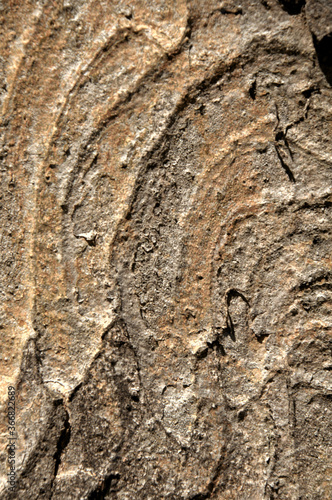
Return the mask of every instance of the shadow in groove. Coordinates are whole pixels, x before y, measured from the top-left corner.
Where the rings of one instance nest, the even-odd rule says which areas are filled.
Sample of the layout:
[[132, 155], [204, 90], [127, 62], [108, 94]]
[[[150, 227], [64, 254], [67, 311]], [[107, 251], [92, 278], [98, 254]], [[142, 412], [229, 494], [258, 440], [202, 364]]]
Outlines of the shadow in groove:
[[324, 74], [328, 83], [332, 86], [332, 34], [325, 35], [319, 42], [313, 34], [313, 39], [318, 59], [320, 67]]

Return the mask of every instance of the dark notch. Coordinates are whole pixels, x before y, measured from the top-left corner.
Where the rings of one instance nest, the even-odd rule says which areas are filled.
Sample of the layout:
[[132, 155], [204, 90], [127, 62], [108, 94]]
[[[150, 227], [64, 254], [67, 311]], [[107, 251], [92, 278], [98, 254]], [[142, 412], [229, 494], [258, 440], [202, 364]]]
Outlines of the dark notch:
[[296, 182], [295, 178], [291, 170], [287, 164], [286, 164], [281, 155], [279, 149], [277, 145], [275, 145], [275, 149], [281, 165], [283, 169], [284, 169], [291, 182], [294, 183]]
[[[71, 427], [69, 418], [69, 414], [67, 410], [65, 410], [65, 418], [63, 426], [57, 443], [57, 447], [54, 456], [55, 463], [54, 468], [53, 481], [52, 479], [51, 489], [53, 489], [54, 482], [57, 476], [60, 465], [62, 460], [62, 456], [65, 449], [68, 445], [70, 441], [71, 433]], [[59, 404], [63, 404], [62, 402]]]
[[255, 100], [256, 98], [256, 80], [254, 80], [251, 84], [250, 88], [249, 89], [249, 94], [252, 100]]
[[237, 7], [233, 9], [228, 9], [224, 7], [222, 7], [216, 10], [222, 14], [225, 15], [225, 14], [242, 15], [243, 13], [242, 9], [241, 7]]
[[296, 15], [300, 14], [302, 9], [305, 5], [305, 0], [279, 0], [280, 3], [282, 7], [288, 14], [292, 15]]
[[268, 10], [272, 9], [271, 8], [269, 4], [268, 4], [266, 0], [261, 0], [261, 4]]
[[235, 289], [229, 289], [226, 293], [226, 300], [227, 312], [226, 319], [227, 327], [227, 331], [229, 335], [233, 341], [236, 341], [234, 326], [229, 310], [232, 298], [240, 297], [249, 307], [250, 305], [248, 299], [245, 297], [243, 293]]
[[209, 15], [209, 17], [218, 12], [219, 13], [223, 15], [235, 15], [235, 16], [244, 14], [243, 13], [243, 11], [241, 7], [228, 8], [224, 7], [220, 7], [213, 10]]
[[332, 86], [332, 34], [330, 33], [323, 37], [319, 42], [313, 34], [313, 40], [316, 51], [317, 56], [320, 67], [325, 76], [328, 83]]
[[106, 495], [110, 492], [112, 487], [116, 485], [120, 478], [120, 474], [118, 473], [110, 473], [99, 485], [97, 488], [92, 491], [91, 492], [88, 497], [88, 500], [104, 500]]

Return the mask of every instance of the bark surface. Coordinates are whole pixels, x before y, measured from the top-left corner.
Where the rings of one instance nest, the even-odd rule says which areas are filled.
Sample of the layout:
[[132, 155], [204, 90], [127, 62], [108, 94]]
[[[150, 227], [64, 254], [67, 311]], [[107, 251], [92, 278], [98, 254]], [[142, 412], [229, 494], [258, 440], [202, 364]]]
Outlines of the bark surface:
[[[0, 403], [1, 499], [148, 499], [323, 500], [332, 498], [331, 184], [332, 146], [332, 0], [133, 0], [1, 0], [0, 5], [0, 155], [1, 176], [0, 299], [1, 359]], [[16, 490], [8, 491], [7, 386], [16, 387]]]

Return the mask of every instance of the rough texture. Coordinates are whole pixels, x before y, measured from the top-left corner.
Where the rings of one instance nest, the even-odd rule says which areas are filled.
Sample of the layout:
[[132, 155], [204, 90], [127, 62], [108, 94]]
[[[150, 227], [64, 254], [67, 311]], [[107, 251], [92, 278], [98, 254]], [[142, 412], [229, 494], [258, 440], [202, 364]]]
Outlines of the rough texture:
[[[154, 1], [48, 0], [4, 0], [0, 2], [1, 204], [1, 454], [1, 499], [270, 499], [329, 500], [332, 496], [331, 318], [332, 0], [158, 0]], [[17, 487], [14, 493], [7, 491], [7, 439], [6, 400], [8, 384], [17, 390]]]

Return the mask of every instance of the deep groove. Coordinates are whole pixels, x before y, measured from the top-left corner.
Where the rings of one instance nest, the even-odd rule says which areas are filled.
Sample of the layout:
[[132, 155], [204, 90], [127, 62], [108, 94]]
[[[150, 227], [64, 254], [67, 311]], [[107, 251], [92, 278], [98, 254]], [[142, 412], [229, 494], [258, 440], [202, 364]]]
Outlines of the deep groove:
[[283, 9], [290, 15], [297, 15], [301, 13], [302, 9], [305, 5], [305, 0], [279, 0], [280, 3]]
[[249, 307], [249, 302], [242, 292], [237, 291], [239, 290], [233, 289], [231, 289], [227, 291], [225, 296], [226, 300], [226, 313], [227, 331], [229, 335], [233, 341], [236, 341], [234, 326], [229, 310], [232, 298], [240, 297]]
[[292, 183], [295, 183], [296, 181], [294, 176], [291, 170], [287, 164], [286, 164], [281, 155], [279, 149], [277, 145], [275, 145], [275, 149], [281, 165], [283, 169], [284, 169], [289, 179]]
[[332, 34], [330, 33], [323, 37], [319, 42], [313, 34], [313, 40], [316, 51], [317, 56], [320, 67], [325, 76], [328, 83], [332, 86], [332, 56], [331, 58], [332, 50]]
[[69, 414], [67, 410], [65, 410], [66, 417], [65, 418], [62, 430], [59, 437], [57, 444], [57, 448], [54, 457], [55, 461], [53, 478], [51, 484], [51, 499], [53, 495], [53, 491], [54, 483], [56, 479], [61, 462], [63, 453], [70, 441], [71, 433], [71, 427], [70, 423]]
[[95, 489], [91, 491], [88, 497], [88, 500], [104, 500], [106, 495], [109, 493], [113, 485], [112, 483], [115, 482], [115, 484], [119, 481], [120, 477], [120, 474], [116, 473], [110, 473], [110, 474], [106, 476], [106, 477]]
[[254, 80], [251, 85], [249, 89], [249, 94], [252, 100], [255, 100], [256, 98], [256, 80]]

